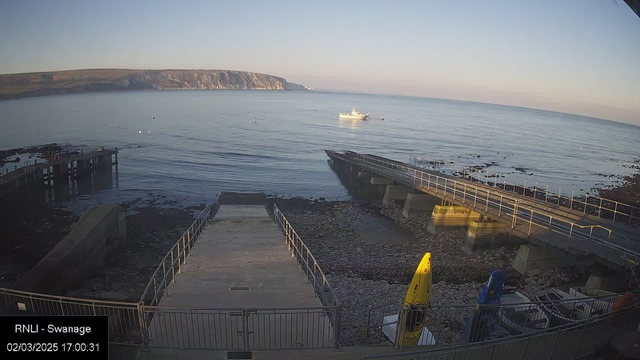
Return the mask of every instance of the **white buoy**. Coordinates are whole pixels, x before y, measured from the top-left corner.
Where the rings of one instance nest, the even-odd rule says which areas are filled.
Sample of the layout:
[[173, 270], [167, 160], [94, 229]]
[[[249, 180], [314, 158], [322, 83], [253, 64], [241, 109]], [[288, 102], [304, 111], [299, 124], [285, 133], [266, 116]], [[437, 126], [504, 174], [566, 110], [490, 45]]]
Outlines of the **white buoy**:
[[139, 130], [139, 134], [143, 133], [141, 132], [143, 131]]

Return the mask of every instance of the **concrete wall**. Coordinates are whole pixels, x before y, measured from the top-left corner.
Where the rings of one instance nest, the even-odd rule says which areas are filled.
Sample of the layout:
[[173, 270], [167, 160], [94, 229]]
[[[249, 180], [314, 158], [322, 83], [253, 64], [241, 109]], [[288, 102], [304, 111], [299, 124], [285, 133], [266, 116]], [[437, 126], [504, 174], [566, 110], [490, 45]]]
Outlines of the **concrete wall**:
[[125, 213], [122, 207], [115, 205], [98, 205], [88, 210], [82, 216], [72, 231], [33, 268], [21, 278], [17, 285], [18, 289], [29, 291], [61, 294], [69, 290], [74, 286], [90, 278], [95, 272], [103, 266], [105, 260], [117, 250], [118, 246], [126, 240]]

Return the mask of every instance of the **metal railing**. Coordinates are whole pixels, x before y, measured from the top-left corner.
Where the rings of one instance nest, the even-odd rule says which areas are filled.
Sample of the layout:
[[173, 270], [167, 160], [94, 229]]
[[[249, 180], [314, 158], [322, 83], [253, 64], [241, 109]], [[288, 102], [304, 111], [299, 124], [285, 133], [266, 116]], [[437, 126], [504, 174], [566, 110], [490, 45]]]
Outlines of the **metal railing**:
[[96, 316], [107, 316], [109, 327], [109, 343], [141, 344], [143, 339], [142, 324], [142, 310], [140, 305], [135, 303], [84, 299], [61, 296], [43, 294], [0, 288], [0, 314], [7, 315], [47, 315], [64, 316], [73, 315]]
[[269, 308], [191, 309], [144, 306], [145, 317], [154, 319], [147, 325], [148, 346], [155, 348], [205, 349], [248, 351], [257, 350], [309, 349], [318, 349], [337, 348], [337, 329], [333, 320], [339, 318], [338, 307]]
[[496, 360], [501, 359], [573, 359], [592, 354], [597, 351], [597, 344], [601, 344], [605, 340], [624, 331], [637, 331], [640, 318], [640, 302], [625, 308], [584, 319], [570, 322], [550, 328], [544, 328], [507, 337], [480, 342], [470, 342], [453, 346], [437, 347], [429, 347], [425, 350], [383, 355], [363, 356], [364, 359], [411, 360], [476, 359]]
[[[555, 216], [546, 211], [534, 209], [531, 204], [524, 204], [518, 199], [514, 199], [500, 191], [493, 190], [490, 186], [471, 184], [466, 181], [460, 181], [447, 175], [438, 175], [416, 169], [401, 163], [383, 160], [351, 152], [347, 156], [355, 157], [357, 164], [375, 173], [391, 177], [398, 182], [447, 199], [448, 201], [457, 202], [466, 207], [485, 212], [493, 219], [500, 219], [503, 223], [510, 222], [511, 229], [566, 250], [572, 249], [598, 255], [619, 265], [626, 266], [635, 265], [640, 255], [639, 251], [640, 244], [630, 239], [625, 235], [600, 225], [582, 225], [569, 220], [564, 216]], [[395, 172], [392, 176], [379, 171], [380, 166]], [[561, 235], [565, 240], [559, 243], [557, 238], [552, 238], [553, 233]], [[598, 253], [603, 248], [615, 253], [614, 255]]]
[[[396, 339], [388, 339], [402, 349], [403, 342], [397, 340], [404, 338], [406, 332], [412, 328], [412, 324], [423, 324], [428, 330], [424, 338], [428, 345], [441, 346], [472, 342], [478, 342], [536, 331], [542, 329], [552, 330], [568, 323], [582, 320], [610, 312], [615, 301], [620, 298], [622, 294], [612, 294], [596, 297], [575, 298], [561, 300], [525, 302], [496, 305], [439, 305], [403, 306], [398, 303], [387, 304], [370, 308], [367, 316], [366, 337], [379, 343], [383, 343], [383, 329], [395, 328]], [[388, 320], [387, 316], [398, 314], [397, 320]], [[494, 327], [497, 323], [501, 327]]]
[[[549, 184], [541, 188], [537, 182], [528, 185], [525, 178], [523, 184], [513, 183], [507, 183], [506, 177], [500, 182], [498, 173], [492, 173], [471, 167], [461, 167], [457, 164], [455, 168], [450, 164], [444, 164], [440, 161], [429, 161], [420, 157], [410, 156], [410, 165], [426, 169], [425, 165], [431, 165], [432, 170], [444, 173], [449, 170], [449, 175], [478, 182], [520, 195], [529, 197], [556, 205], [561, 206], [587, 214], [629, 225], [640, 224], [640, 208], [626, 203], [593, 195], [575, 196], [575, 190], [571, 191], [571, 197], [562, 194], [562, 188], [558, 187], [558, 193], [549, 192]], [[484, 181], [480, 179], [484, 172]], [[474, 174], [479, 175], [474, 178]]]
[[331, 320], [334, 330], [335, 338], [334, 342], [337, 349], [339, 346], [339, 342], [341, 323], [341, 311], [342, 307], [339, 300], [321, 268], [319, 264], [307, 246], [302, 240], [293, 228], [288, 220], [274, 202], [272, 212], [276, 223], [283, 232], [285, 236], [285, 244], [287, 245], [292, 257], [295, 257], [303, 272], [306, 276], [306, 281], [313, 284], [314, 296], [317, 296], [332, 317]]
[[324, 306], [288, 308], [239, 308], [219, 309], [162, 307], [158, 305], [163, 296], [169, 296], [169, 284], [176, 281], [176, 273], [180, 273], [198, 237], [204, 230], [211, 214], [217, 212], [217, 204], [212, 206], [207, 205], [190, 226], [163, 258], [153, 274], [138, 303], [92, 300], [34, 293], [0, 288], [0, 315], [76, 315], [109, 316], [109, 342], [131, 344], [144, 347], [196, 349], [237, 350], [245, 351], [263, 350], [339, 348], [341, 306], [318, 263], [278, 208], [274, 206], [272, 215], [285, 235], [285, 240], [309, 282], [313, 284], [315, 296], [319, 298]]
[[176, 283], [175, 277], [176, 273], [181, 273], [183, 265], [187, 263], [187, 258], [191, 253], [192, 248], [200, 235], [206, 227], [211, 213], [217, 211], [218, 203], [211, 205], [206, 205], [195, 220], [176, 242], [162, 259], [150, 279], [139, 301], [140, 304], [154, 306], [158, 306], [163, 296], [169, 296], [168, 288], [170, 283]]

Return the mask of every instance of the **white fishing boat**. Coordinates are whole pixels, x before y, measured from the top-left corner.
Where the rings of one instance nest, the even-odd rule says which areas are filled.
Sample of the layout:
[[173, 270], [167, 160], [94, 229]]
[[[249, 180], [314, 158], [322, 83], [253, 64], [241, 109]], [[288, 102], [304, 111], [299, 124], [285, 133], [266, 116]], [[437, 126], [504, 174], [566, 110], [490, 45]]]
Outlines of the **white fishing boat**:
[[339, 118], [341, 119], [354, 120], [364, 120], [368, 118], [369, 117], [369, 113], [361, 113], [356, 111], [355, 107], [353, 107], [351, 112], [343, 113], [339, 113]]
[[537, 304], [531, 303], [529, 298], [517, 291], [511, 294], [505, 294], [500, 298], [501, 307], [498, 313], [498, 317], [504, 328], [514, 334], [527, 333], [547, 328], [549, 325], [549, 319], [547, 315]]

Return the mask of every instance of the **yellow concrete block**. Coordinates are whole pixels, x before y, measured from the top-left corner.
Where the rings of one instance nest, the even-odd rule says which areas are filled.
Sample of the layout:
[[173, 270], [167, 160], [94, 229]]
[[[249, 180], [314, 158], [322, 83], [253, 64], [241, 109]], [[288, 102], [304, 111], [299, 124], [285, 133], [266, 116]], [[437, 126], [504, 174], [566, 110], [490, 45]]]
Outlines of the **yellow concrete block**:
[[449, 206], [435, 205], [432, 214], [432, 220], [434, 225], [441, 226], [467, 226], [471, 221], [479, 222], [481, 215], [471, 210], [461, 206]]
[[506, 227], [505, 224], [497, 222], [484, 222], [470, 221], [468, 231], [468, 236], [482, 236], [500, 233], [504, 232]]

